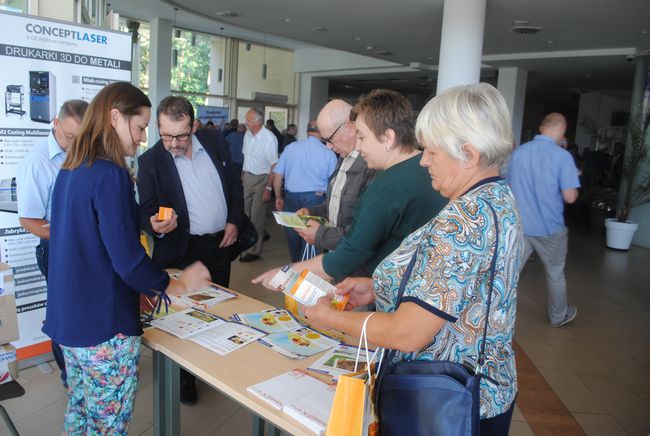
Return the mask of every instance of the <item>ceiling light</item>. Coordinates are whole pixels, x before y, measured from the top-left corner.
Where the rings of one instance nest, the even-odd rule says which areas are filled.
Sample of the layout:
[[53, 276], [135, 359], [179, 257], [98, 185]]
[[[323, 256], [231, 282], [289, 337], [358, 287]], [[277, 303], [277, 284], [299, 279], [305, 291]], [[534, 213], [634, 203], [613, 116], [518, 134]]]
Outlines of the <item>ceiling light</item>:
[[362, 41], [363, 39], [363, 38], [359, 36], [355, 36], [354, 39], [356, 41]]
[[318, 26], [311, 29], [314, 31], [321, 32], [326, 32], [330, 30], [329, 28], [321, 26]]
[[218, 16], [225, 18], [235, 18], [240, 16], [238, 13], [233, 11], [228, 10], [226, 11], [222, 11], [214, 13]]
[[285, 23], [290, 23], [294, 21], [290, 18], [282, 18], [281, 21]]
[[371, 51], [374, 50], [374, 47], [370, 45], [366, 46], [365, 50], [367, 51]]
[[553, 40], [547, 40], [546, 43], [549, 44], [553, 44], [556, 42]]
[[649, 33], [649, 30], [645, 29], [641, 30], [638, 33], [645, 35]]

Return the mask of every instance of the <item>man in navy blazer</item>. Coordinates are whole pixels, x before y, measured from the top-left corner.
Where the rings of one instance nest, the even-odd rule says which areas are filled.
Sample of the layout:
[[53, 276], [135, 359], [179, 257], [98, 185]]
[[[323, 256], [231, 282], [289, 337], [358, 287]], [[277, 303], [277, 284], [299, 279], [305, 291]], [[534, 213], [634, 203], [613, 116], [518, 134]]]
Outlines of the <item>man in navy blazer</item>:
[[[164, 268], [183, 268], [198, 260], [204, 263], [210, 272], [213, 282], [228, 287], [230, 278], [231, 246], [236, 240], [244, 213], [242, 184], [231, 162], [228, 146], [220, 132], [197, 130], [194, 121], [194, 111], [190, 102], [182, 97], [171, 96], [164, 99], [157, 108], [157, 121], [161, 140], [140, 156], [137, 183], [139, 197], [141, 226], [151, 235], [154, 242], [153, 261]], [[188, 388], [187, 377], [181, 374], [181, 400], [191, 405], [197, 400], [193, 378]], [[158, 214], [159, 207], [168, 207], [174, 210], [171, 218], [160, 220]]]

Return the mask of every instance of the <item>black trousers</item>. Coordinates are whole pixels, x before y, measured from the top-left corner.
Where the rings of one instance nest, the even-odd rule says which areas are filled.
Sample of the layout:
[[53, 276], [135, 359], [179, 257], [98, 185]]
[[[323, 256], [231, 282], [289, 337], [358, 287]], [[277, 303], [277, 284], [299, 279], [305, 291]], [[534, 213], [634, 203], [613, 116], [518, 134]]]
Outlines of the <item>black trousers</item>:
[[[49, 240], [44, 239], [40, 239], [40, 243], [35, 247], [35, 253], [37, 264], [47, 283], [48, 277], [49, 249]], [[63, 354], [59, 344], [52, 340], [51, 343], [53, 356], [57, 365], [61, 371], [61, 379], [64, 385], [67, 386], [67, 375], [65, 367], [65, 363]]]
[[[210, 273], [213, 282], [228, 288], [231, 268], [231, 247], [219, 248], [224, 235], [223, 231], [213, 235], [190, 235], [189, 239], [188, 248], [183, 259], [176, 267], [182, 269], [190, 265], [196, 261], [200, 261], [205, 264]], [[194, 382], [195, 376], [181, 368], [180, 375], [181, 382]]]

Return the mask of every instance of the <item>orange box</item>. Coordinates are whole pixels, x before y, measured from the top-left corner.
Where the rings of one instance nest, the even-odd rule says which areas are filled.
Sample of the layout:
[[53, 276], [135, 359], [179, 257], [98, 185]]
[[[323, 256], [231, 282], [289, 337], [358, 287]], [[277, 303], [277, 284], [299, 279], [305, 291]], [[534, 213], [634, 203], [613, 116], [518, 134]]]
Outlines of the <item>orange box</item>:
[[172, 214], [173, 212], [172, 208], [164, 207], [159, 207], [158, 216], [158, 221], [163, 221], [172, 218]]

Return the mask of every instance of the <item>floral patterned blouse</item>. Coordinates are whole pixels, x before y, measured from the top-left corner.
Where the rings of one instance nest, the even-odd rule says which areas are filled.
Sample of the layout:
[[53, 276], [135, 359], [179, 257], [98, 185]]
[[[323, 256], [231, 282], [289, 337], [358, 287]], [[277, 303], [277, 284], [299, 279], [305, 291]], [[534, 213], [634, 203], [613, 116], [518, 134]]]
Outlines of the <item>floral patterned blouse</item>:
[[402, 298], [402, 302], [412, 302], [447, 321], [429, 345], [418, 352], [401, 356], [407, 360], [448, 360], [476, 367], [487, 309], [487, 297], [490, 284], [490, 269], [496, 242], [496, 229], [492, 205], [498, 221], [498, 249], [486, 344], [483, 374], [494, 380], [481, 379], [481, 419], [490, 418], [507, 411], [513, 403], [517, 390], [516, 368], [512, 342], [515, 324], [517, 283], [524, 241], [519, 214], [513, 194], [506, 182], [496, 177], [480, 182], [463, 195], [449, 203], [436, 217], [404, 239], [400, 246], [378, 265], [373, 276], [377, 311], [394, 312], [402, 277], [414, 253], [418, 250], [417, 259]]

